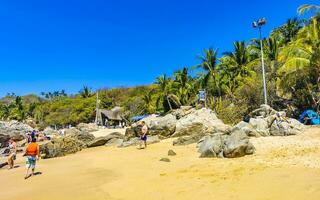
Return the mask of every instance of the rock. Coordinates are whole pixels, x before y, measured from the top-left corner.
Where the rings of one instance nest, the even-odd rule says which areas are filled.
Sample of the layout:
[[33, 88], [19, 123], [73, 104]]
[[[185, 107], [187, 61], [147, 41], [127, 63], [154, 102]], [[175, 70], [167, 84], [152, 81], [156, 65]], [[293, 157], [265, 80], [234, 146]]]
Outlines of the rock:
[[221, 120], [217, 118], [216, 114], [211, 110], [209, 109], [203, 108], [201, 109], [196, 111], [179, 119], [176, 124], [176, 130], [172, 137], [177, 137], [189, 135], [199, 135], [203, 136], [207, 133], [226, 132], [230, 131], [230, 127], [229, 126], [224, 124]]
[[173, 150], [169, 150], [168, 152], [168, 156], [173, 156], [177, 155]]
[[173, 115], [174, 115], [177, 120], [181, 119], [183, 117], [196, 111], [196, 109], [191, 106], [181, 106], [180, 109], [177, 109], [170, 113]]
[[81, 131], [87, 132], [91, 132], [98, 131], [99, 129], [98, 125], [94, 123], [81, 123], [79, 124], [75, 127]]
[[224, 143], [223, 153], [224, 157], [230, 158], [241, 157], [247, 155], [253, 154], [255, 152], [255, 148], [254, 147], [249, 141], [249, 139], [247, 135], [242, 131], [235, 131], [228, 137], [226, 139]]
[[60, 133], [56, 130], [54, 130], [54, 129], [50, 127], [46, 127], [43, 131], [43, 132], [46, 136], [50, 136], [57, 135]]
[[275, 120], [272, 124], [270, 128], [270, 134], [273, 136], [284, 136], [295, 135], [300, 134], [303, 130], [304, 129], [303, 126], [305, 126], [298, 121], [294, 119], [288, 119], [286, 120], [282, 121], [277, 121]]
[[81, 134], [81, 131], [78, 129], [74, 127], [72, 127], [64, 130], [66, 131], [63, 133], [67, 136], [70, 135], [74, 135]]
[[199, 141], [197, 146], [198, 146], [199, 151], [200, 155], [201, 158], [220, 157], [233, 158], [253, 154], [255, 150], [254, 146], [249, 142], [249, 139], [247, 135], [243, 131], [238, 129], [238, 130], [235, 129], [230, 135], [222, 134], [218, 134], [207, 136], [206, 136]]
[[232, 128], [231, 132], [232, 132], [236, 130], [241, 130], [245, 132], [247, 136], [252, 137], [257, 137], [261, 136], [252, 125], [246, 122], [242, 121], [240, 122]]
[[170, 162], [170, 159], [168, 158], [162, 158], [158, 161], [166, 162]]
[[224, 136], [220, 135], [214, 135], [212, 136], [206, 136], [200, 140], [198, 146], [201, 158], [206, 157], [223, 157]]
[[[156, 117], [155, 116], [151, 116], [143, 119], [146, 123], [149, 129], [148, 131], [148, 135], [158, 135], [162, 136], [167, 137], [171, 136], [175, 131], [176, 123], [177, 121], [175, 116], [171, 114], [168, 114], [168, 115]], [[127, 138], [138, 137], [141, 135], [141, 126], [138, 125], [139, 123], [132, 125], [132, 127], [126, 129], [126, 133], [125, 135]]]
[[109, 140], [105, 145], [106, 146], [118, 146], [123, 145], [121, 144], [125, 141], [123, 139], [113, 138]]
[[254, 118], [261, 117], [261, 118], [265, 118], [269, 116], [273, 115], [277, 113], [277, 111], [272, 108], [268, 105], [262, 104], [264, 105], [259, 106], [261, 107], [251, 112], [250, 116]]
[[85, 143], [86, 144], [90, 143], [91, 142], [95, 139], [94, 135], [89, 133], [90, 132], [82, 132], [78, 131], [80, 132], [75, 132], [67, 135], [70, 137], [76, 139]]
[[159, 136], [157, 135], [153, 136], [148, 136], [147, 139], [147, 145], [154, 144], [155, 143], [159, 143], [160, 141]]
[[129, 139], [131, 140], [125, 141], [120, 145], [117, 147], [126, 147], [139, 145], [141, 140], [139, 140], [141, 139], [137, 137], [135, 138], [134, 138]]
[[195, 143], [197, 143], [202, 136], [200, 135], [194, 135], [192, 136], [183, 136], [178, 138], [173, 141], [173, 145], [176, 146], [187, 145]]
[[107, 143], [111, 140], [114, 139], [123, 139], [124, 137], [121, 133], [115, 132], [113, 133], [112, 133], [106, 136], [102, 137], [100, 137], [96, 138], [88, 143], [87, 144], [87, 145], [89, 148], [94, 147], [105, 145]]
[[0, 148], [8, 145], [8, 140], [11, 138], [15, 139], [16, 141], [20, 141], [26, 138], [26, 132], [31, 131], [34, 129], [30, 126], [21, 122], [15, 121], [14, 120], [8, 122], [0, 121]]
[[262, 136], [269, 136], [270, 134], [269, 130], [269, 126], [267, 120], [262, 118], [251, 118], [249, 123], [258, 134]]
[[40, 145], [40, 148], [41, 154], [44, 154], [43, 158], [51, 158], [64, 156], [66, 155], [75, 153], [82, 150], [82, 149], [86, 147], [86, 144], [76, 139], [69, 137], [62, 137], [58, 138], [54, 138], [49, 142]]

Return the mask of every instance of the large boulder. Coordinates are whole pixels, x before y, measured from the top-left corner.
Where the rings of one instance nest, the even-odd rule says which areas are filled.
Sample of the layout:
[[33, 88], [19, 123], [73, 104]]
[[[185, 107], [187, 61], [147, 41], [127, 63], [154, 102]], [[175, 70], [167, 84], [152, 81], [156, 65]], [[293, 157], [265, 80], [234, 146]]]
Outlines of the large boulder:
[[222, 134], [218, 134], [207, 136], [206, 136], [199, 141], [198, 145], [200, 156], [201, 157], [220, 157], [233, 158], [253, 154], [255, 150], [254, 146], [249, 142], [249, 139], [247, 135], [243, 131], [239, 130], [234, 130], [230, 135]]
[[75, 153], [82, 150], [82, 149], [86, 147], [86, 144], [76, 139], [69, 137], [62, 137], [58, 138], [54, 138], [49, 142], [40, 145], [40, 148], [41, 154], [44, 154], [43, 158], [51, 158], [64, 156], [66, 155]]
[[96, 138], [88, 143], [87, 144], [87, 145], [89, 148], [94, 147], [101, 146], [106, 144], [110, 141], [114, 142], [114, 139], [122, 139], [122, 141], [124, 137], [121, 133], [115, 132], [113, 133], [112, 133], [106, 136]]
[[176, 124], [176, 130], [172, 137], [177, 137], [189, 135], [202, 135], [202, 136], [208, 133], [226, 132], [230, 131], [230, 127], [222, 122], [221, 120], [217, 118], [216, 114], [211, 110], [209, 109], [203, 108], [201, 109], [196, 111], [179, 119]]
[[294, 119], [287, 119], [285, 120], [281, 120], [279, 121], [275, 120], [272, 124], [270, 128], [270, 134], [273, 136], [284, 136], [295, 135], [299, 134], [303, 131], [304, 127], [302, 126], [305, 126], [298, 121]]
[[277, 113], [277, 111], [272, 108], [268, 105], [262, 104], [264, 105], [259, 106], [261, 107], [251, 112], [250, 116], [254, 118], [260, 117], [261, 118], [265, 118], [269, 116], [273, 115]]
[[258, 134], [262, 136], [269, 136], [270, 134], [269, 129], [269, 125], [267, 120], [263, 118], [251, 118], [249, 122], [249, 123]]
[[76, 139], [85, 143], [86, 144], [87, 144], [94, 140], [95, 138], [96, 137], [92, 134], [88, 132], [74, 132], [76, 133], [72, 133], [68, 135], [70, 137]]
[[252, 137], [257, 137], [261, 136], [252, 125], [246, 122], [242, 121], [240, 122], [232, 128], [232, 132], [237, 130], [241, 130], [246, 133], [247, 136]]
[[232, 133], [231, 134], [231, 135], [227, 137], [224, 143], [223, 153], [224, 157], [229, 158], [241, 157], [247, 155], [253, 154], [255, 151], [255, 149], [253, 145], [249, 141], [249, 139], [247, 135], [242, 131], [236, 131]]
[[216, 135], [210, 136], [206, 136], [200, 140], [198, 146], [200, 154], [200, 157], [223, 157], [224, 138], [223, 135], [218, 134]]
[[[157, 116], [151, 116], [143, 119], [148, 127], [149, 128], [148, 135], [160, 135], [165, 137], [169, 137], [171, 135], [175, 132], [176, 123], [177, 121], [175, 116], [171, 114], [168, 114], [168, 115], [156, 117]], [[141, 134], [141, 126], [137, 123], [131, 126], [131, 127], [126, 129], [126, 133], [125, 134], [126, 138], [139, 137]]]
[[8, 145], [8, 140], [11, 138], [15, 139], [16, 141], [20, 141], [26, 138], [26, 132], [31, 131], [34, 129], [30, 126], [21, 122], [15, 121], [14, 120], [8, 122], [0, 121], [0, 148]]
[[79, 124], [75, 127], [81, 131], [86, 132], [91, 132], [98, 131], [99, 129], [98, 125], [94, 123], [81, 123]]

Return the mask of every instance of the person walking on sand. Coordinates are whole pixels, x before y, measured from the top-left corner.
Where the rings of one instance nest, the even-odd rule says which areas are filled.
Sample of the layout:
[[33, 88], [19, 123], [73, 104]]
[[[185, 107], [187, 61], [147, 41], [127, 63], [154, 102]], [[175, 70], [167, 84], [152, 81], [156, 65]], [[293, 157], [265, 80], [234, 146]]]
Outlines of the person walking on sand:
[[142, 147], [142, 144], [144, 144], [144, 148], [148, 147], [147, 146], [147, 139], [148, 127], [145, 122], [146, 121], [142, 121], [141, 123], [142, 129], [141, 127], [141, 132], [140, 141], [141, 139], [140, 145], [140, 149], [144, 149]]
[[[34, 175], [34, 172], [36, 164], [36, 160], [39, 160], [40, 158], [40, 153], [39, 146], [36, 142], [36, 138], [32, 138], [32, 142], [29, 144], [28, 145], [25, 152], [26, 160], [26, 168], [27, 168], [26, 172], [25, 179], [29, 178], [29, 177]], [[29, 176], [29, 171], [31, 168], [32, 172]]]
[[11, 138], [9, 141], [9, 145], [10, 153], [8, 159], [9, 170], [10, 168], [11, 170], [14, 166], [14, 161], [16, 158], [17, 149], [17, 145], [15, 141]]

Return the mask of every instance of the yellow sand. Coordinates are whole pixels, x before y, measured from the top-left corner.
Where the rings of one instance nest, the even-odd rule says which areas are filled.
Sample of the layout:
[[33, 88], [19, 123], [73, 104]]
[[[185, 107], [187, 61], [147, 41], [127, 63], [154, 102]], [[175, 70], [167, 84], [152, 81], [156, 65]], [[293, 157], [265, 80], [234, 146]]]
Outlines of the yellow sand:
[[[194, 145], [179, 147], [172, 147], [172, 140], [167, 140], [150, 146], [145, 150], [138, 150], [134, 147], [127, 148], [101, 147], [84, 150], [76, 154], [65, 157], [39, 161], [37, 169], [43, 173], [27, 180], [23, 180], [24, 170], [22, 158], [18, 158], [18, 168], [9, 171], [5, 169], [0, 170], [0, 200], [69, 200], [73, 199], [88, 200], [138, 199], [143, 200], [177, 199], [186, 200], [212, 199], [217, 200], [281, 200], [320, 200], [320, 128], [310, 128], [303, 134], [298, 136], [282, 137], [254, 138], [252, 141], [258, 150], [255, 155], [234, 159], [200, 159]], [[170, 158], [171, 162], [167, 163], [158, 161], [163, 157], [167, 157], [168, 149], [173, 149], [178, 155]]]

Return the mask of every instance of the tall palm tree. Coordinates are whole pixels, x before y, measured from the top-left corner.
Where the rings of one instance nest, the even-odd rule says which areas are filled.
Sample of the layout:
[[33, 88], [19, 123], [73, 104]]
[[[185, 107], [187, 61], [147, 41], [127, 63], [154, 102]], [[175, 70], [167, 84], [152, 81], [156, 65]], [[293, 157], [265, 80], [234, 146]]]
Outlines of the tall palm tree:
[[170, 92], [171, 88], [170, 89], [171, 80], [164, 74], [158, 77], [157, 78], [155, 83], [158, 85], [161, 92], [157, 100], [157, 106], [159, 106], [160, 102], [164, 103], [164, 101], [168, 101], [167, 102], [170, 107], [170, 109], [172, 109], [171, 105], [169, 101], [168, 96]]
[[295, 18], [292, 19], [288, 19], [286, 23], [278, 28], [272, 31], [271, 36], [279, 41], [280, 41], [281, 46], [285, 45], [292, 41], [295, 38], [299, 31], [303, 26], [303, 21], [295, 17]]
[[198, 57], [201, 61], [202, 62], [194, 67], [199, 68], [200, 68], [205, 71], [205, 74], [203, 78], [203, 87], [207, 88], [210, 79], [213, 79], [215, 86], [218, 91], [219, 96], [221, 96], [221, 91], [219, 85], [217, 81], [218, 69], [217, 70], [218, 65], [218, 61], [217, 57], [218, 51], [213, 49], [214, 48], [208, 48], [210, 49], [205, 49], [203, 53], [205, 55], [201, 56], [198, 56]]
[[319, 5], [309, 4], [303, 4], [305, 5], [301, 5], [298, 9], [298, 13], [301, 15], [302, 15], [307, 12], [310, 11], [316, 12], [316, 13], [320, 11], [320, 7]]
[[194, 91], [194, 87], [192, 86], [192, 82], [191, 78], [188, 73], [188, 68], [185, 67], [181, 70], [176, 71], [174, 75], [175, 77], [174, 83], [174, 87], [179, 98], [182, 104], [187, 104], [188, 101]]

